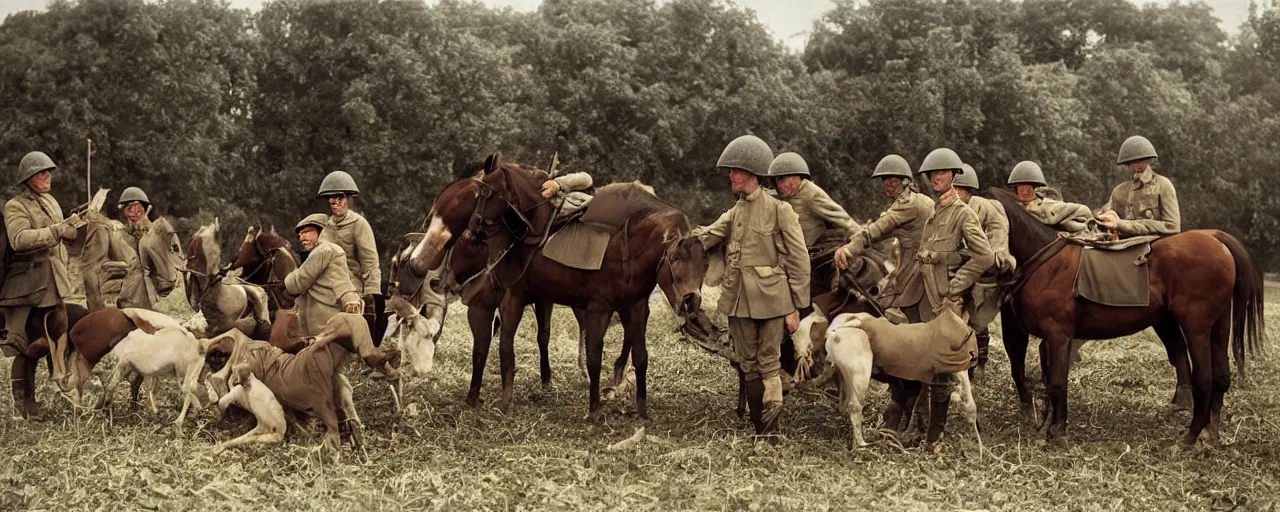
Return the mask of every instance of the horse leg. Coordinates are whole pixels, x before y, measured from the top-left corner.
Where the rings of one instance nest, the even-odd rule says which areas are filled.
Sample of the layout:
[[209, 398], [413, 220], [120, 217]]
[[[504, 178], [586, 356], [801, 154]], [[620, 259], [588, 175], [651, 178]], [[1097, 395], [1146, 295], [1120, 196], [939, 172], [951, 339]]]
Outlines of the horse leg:
[[1229, 313], [1224, 313], [1214, 325], [1212, 333], [1212, 362], [1213, 381], [1209, 412], [1210, 416], [1207, 430], [1208, 442], [1213, 445], [1217, 445], [1220, 440], [1221, 412], [1225, 395], [1230, 388], [1231, 378], [1229, 352], [1231, 330]]
[[[1212, 327], [1184, 326], [1183, 330], [1187, 343], [1191, 359], [1192, 377], [1193, 415], [1188, 431], [1182, 441], [1186, 445], [1193, 445], [1210, 421], [1210, 405], [1212, 400], [1214, 379], [1213, 356], [1213, 348], [1211, 344], [1211, 335]], [[1225, 346], [1220, 350], [1227, 350]]]
[[515, 293], [508, 293], [500, 306], [501, 327], [499, 351], [502, 386], [501, 396], [497, 407], [504, 415], [508, 413], [513, 402], [514, 388], [515, 366], [514, 339], [526, 305], [525, 301]]
[[600, 416], [599, 412], [601, 407], [600, 386], [600, 372], [602, 364], [604, 337], [613, 313], [607, 309], [602, 311], [588, 311], [587, 318], [587, 335], [586, 339], [587, 367], [589, 382], [589, 416], [594, 420], [598, 420]]
[[469, 324], [473, 337], [472, 376], [466, 402], [470, 407], [477, 407], [482, 401], [480, 394], [484, 371], [489, 353], [493, 333], [494, 309], [477, 305], [468, 308], [467, 315]]
[[586, 358], [587, 320], [587, 312], [585, 308], [573, 308], [573, 312], [579, 328], [578, 347], [578, 364], [585, 377], [589, 377], [589, 373], [587, 370]]
[[534, 304], [534, 309], [537, 328], [537, 339], [540, 361], [540, 375], [542, 387], [546, 389], [550, 388], [552, 377], [552, 372], [549, 360], [550, 322], [553, 309], [553, 303], [545, 299], [538, 299]]
[[[128, 375], [128, 380], [130, 384], [130, 405], [129, 410], [131, 413], [137, 410], [137, 409], [140, 404], [140, 389], [145, 377], [145, 376], [137, 372], [133, 372]], [[156, 415], [157, 411], [153, 408], [152, 413]]]
[[623, 391], [626, 375], [625, 371], [633, 348], [633, 338], [627, 335], [628, 322], [623, 319], [624, 315], [622, 311], [619, 311], [620, 320], [624, 328], [624, 336], [622, 346], [619, 354], [613, 366], [613, 371], [610, 379], [607, 384], [602, 384], [602, 398], [609, 399]]
[[1180, 328], [1175, 319], [1169, 317], [1152, 326], [1165, 347], [1170, 364], [1174, 367], [1177, 383], [1171, 402], [1177, 410], [1190, 410], [1193, 406], [1190, 377], [1191, 371], [1188, 356], [1186, 341]]
[[1029, 340], [1029, 335], [1019, 324], [1010, 307], [1004, 306], [1001, 313], [1002, 321], [1002, 341], [1010, 362], [1010, 369], [1017, 393], [1020, 407], [1023, 416], [1030, 424], [1035, 422], [1034, 404], [1026, 380], [1026, 357]]
[[1070, 368], [1070, 356], [1071, 338], [1056, 334], [1042, 340], [1042, 349], [1041, 353], [1042, 365], [1045, 369], [1046, 391], [1046, 398], [1052, 408], [1051, 422], [1047, 431], [1047, 440], [1051, 442], [1065, 442], [1067, 433], [1067, 392], [1068, 376]]
[[636, 404], [639, 416], [643, 419], [648, 419], [647, 404], [647, 372], [648, 356], [646, 340], [646, 328], [650, 312], [647, 298], [637, 302], [628, 310], [621, 311], [620, 316], [624, 326], [624, 351], [615, 367], [615, 378], [622, 378], [626, 363], [626, 348], [630, 346], [636, 379]]

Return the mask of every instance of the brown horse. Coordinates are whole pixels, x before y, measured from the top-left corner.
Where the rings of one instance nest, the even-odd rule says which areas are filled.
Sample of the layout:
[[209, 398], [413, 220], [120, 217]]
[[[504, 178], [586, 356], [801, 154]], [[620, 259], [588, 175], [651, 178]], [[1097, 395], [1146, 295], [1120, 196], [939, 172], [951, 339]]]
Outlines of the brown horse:
[[189, 242], [186, 254], [185, 287], [187, 301], [193, 310], [203, 314], [208, 325], [207, 333], [219, 333], [235, 327], [255, 338], [268, 338], [271, 330], [267, 294], [260, 286], [227, 282], [226, 277], [227, 268], [221, 268], [221, 241], [219, 224], [216, 218], [213, 223], [199, 228]]
[[248, 227], [245, 238], [229, 270], [242, 269], [241, 278], [248, 282], [262, 287], [267, 292], [269, 300], [268, 305], [269, 316], [274, 319], [277, 310], [283, 308], [288, 309], [294, 307], [295, 299], [284, 293], [284, 278], [298, 267], [299, 261], [288, 240], [278, 234], [272, 226], [269, 230], [256, 225]]
[[[636, 405], [639, 416], [647, 418], [647, 354], [646, 337], [650, 293], [661, 283], [671, 287], [664, 290], [680, 318], [700, 312], [701, 284], [708, 265], [702, 243], [690, 235], [692, 227], [686, 214], [657, 197], [637, 183], [617, 183], [597, 188], [593, 207], [619, 208], [628, 213], [621, 229], [611, 235], [600, 270], [581, 270], [564, 266], [541, 254], [542, 242], [550, 231], [555, 208], [540, 196], [540, 186], [550, 177], [545, 171], [501, 164], [496, 153], [487, 160], [474, 213], [467, 229], [471, 236], [490, 241], [489, 250], [502, 250], [492, 276], [507, 292], [501, 307], [501, 317], [512, 319], [502, 323], [500, 352], [503, 378], [503, 404], [510, 403], [514, 373], [514, 338], [521, 312], [535, 297], [586, 310], [586, 337], [587, 369], [590, 382], [589, 411], [595, 417], [600, 409], [600, 374], [604, 335], [613, 314], [617, 313], [624, 327], [624, 354], [629, 351], [636, 374]], [[428, 230], [427, 241], [439, 240], [438, 231]], [[659, 279], [669, 273], [671, 279]]]
[[1264, 330], [1262, 275], [1241, 243], [1229, 234], [1215, 230], [1195, 230], [1160, 238], [1151, 244], [1149, 306], [1113, 308], [1075, 297], [1074, 284], [1081, 254], [1081, 246], [1058, 241], [1057, 232], [1033, 218], [1007, 189], [989, 188], [988, 193], [1003, 204], [1009, 219], [1009, 252], [1020, 262], [1019, 275], [1004, 310], [1004, 344], [1011, 360], [1011, 370], [1024, 412], [1031, 409], [1031, 398], [1025, 382], [1025, 359], [1028, 333], [1043, 338], [1041, 357], [1051, 421], [1046, 432], [1049, 441], [1065, 438], [1067, 431], [1067, 388], [1071, 339], [1098, 340], [1127, 336], [1152, 326], [1168, 350], [1176, 368], [1179, 360], [1190, 356], [1193, 417], [1182, 443], [1194, 444], [1206, 428], [1210, 443], [1218, 439], [1223, 398], [1231, 383], [1229, 353], [1234, 351], [1239, 372], [1243, 375], [1246, 353], [1259, 350]]
[[[448, 185], [439, 193], [432, 206], [427, 233], [412, 233], [406, 236], [392, 263], [390, 274], [391, 289], [412, 304], [428, 311], [423, 315], [429, 318], [435, 313], [430, 308], [440, 307], [440, 320], [444, 320], [444, 306], [455, 295], [467, 306], [468, 323], [473, 337], [473, 372], [467, 403], [474, 407], [481, 403], [480, 388], [493, 336], [501, 324], [496, 313], [507, 291], [493, 280], [489, 258], [502, 252], [498, 249], [491, 251], [487, 241], [473, 235], [468, 226], [476, 206], [481, 184], [479, 174]], [[547, 299], [534, 302], [542, 386], [549, 386], [552, 376], [549, 358], [550, 324], [553, 303]], [[585, 310], [576, 307], [574, 311], [581, 330], [585, 325]], [[580, 359], [585, 369], [585, 354], [580, 354]], [[504, 245], [507, 238], [493, 246]], [[509, 236], [502, 232], [496, 236]]]

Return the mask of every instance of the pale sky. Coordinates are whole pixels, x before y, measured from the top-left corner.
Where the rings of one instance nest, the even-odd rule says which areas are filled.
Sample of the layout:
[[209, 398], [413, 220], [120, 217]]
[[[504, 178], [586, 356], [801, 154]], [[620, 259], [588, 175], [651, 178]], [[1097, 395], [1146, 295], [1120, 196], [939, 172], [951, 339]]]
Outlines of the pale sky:
[[[813, 21], [832, 8], [833, 4], [830, 0], [730, 0], [735, 3], [753, 10], [770, 29], [777, 38], [796, 50], [802, 50], [807, 40]], [[1224, 29], [1233, 34], [1247, 17], [1249, 0], [1206, 0], [1212, 6]], [[0, 0], [0, 17], [22, 10], [43, 9], [47, 0]], [[484, 4], [496, 7], [511, 7], [519, 11], [533, 11], [542, 0], [481, 0]], [[229, 0], [233, 7], [256, 9], [261, 6], [263, 0]], [[1155, 0], [1161, 3], [1169, 3], [1169, 0]], [[425, 0], [429, 3], [437, 3], [433, 0]]]

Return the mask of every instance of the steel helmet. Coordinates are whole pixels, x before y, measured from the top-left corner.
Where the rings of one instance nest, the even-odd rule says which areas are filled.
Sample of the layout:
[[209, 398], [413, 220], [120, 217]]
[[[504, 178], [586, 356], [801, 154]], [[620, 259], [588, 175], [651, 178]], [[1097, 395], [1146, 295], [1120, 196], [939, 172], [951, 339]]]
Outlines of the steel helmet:
[[39, 151], [33, 151], [28, 153], [21, 159], [16, 177], [16, 184], [22, 184], [39, 172], [46, 170], [55, 170], [56, 166], [48, 155]]
[[743, 135], [730, 142], [723, 150], [716, 165], [717, 168], [741, 169], [761, 177], [768, 176], [768, 170], [773, 160], [773, 153], [769, 146], [761, 139], [753, 135]]
[[1041, 167], [1036, 163], [1032, 161], [1022, 161], [1015, 165], [1009, 176], [1007, 184], [1011, 185], [1020, 184], [1032, 184], [1041, 187], [1047, 186]]
[[952, 150], [947, 148], [938, 148], [929, 153], [925, 158], [920, 167], [917, 173], [926, 173], [931, 171], [946, 170], [954, 170], [958, 174], [963, 174], [963, 163], [959, 156]]
[[295, 227], [295, 232], [300, 232], [305, 227], [309, 226], [314, 227], [319, 231], [323, 231], [324, 227], [328, 220], [328, 215], [321, 213], [314, 213], [301, 220]]
[[328, 174], [323, 180], [318, 192], [318, 197], [322, 197], [341, 194], [352, 196], [358, 195], [359, 191], [354, 179], [347, 173], [343, 171], [335, 171]]
[[1121, 144], [1116, 164], [1126, 164], [1134, 161], [1151, 158], [1155, 158], [1158, 156], [1153, 146], [1149, 140], [1142, 136], [1134, 136], [1128, 138]]
[[807, 177], [811, 176], [808, 166], [804, 159], [798, 154], [794, 152], [785, 152], [777, 156], [772, 162], [769, 167], [768, 173], [771, 177], [780, 178], [788, 176], [797, 175]]
[[911, 180], [912, 176], [910, 166], [906, 159], [896, 154], [891, 154], [882, 158], [874, 169], [871, 179], [879, 177], [885, 178], [890, 177], [899, 177]]
[[121, 208], [125, 207], [126, 205], [135, 201], [141, 202], [145, 206], [149, 206], [150, 202], [146, 194], [139, 187], [127, 187], [121, 194], [118, 203], [118, 207]]
[[964, 163], [962, 167], [963, 172], [955, 176], [953, 182], [953, 186], [970, 188], [975, 190], [979, 188], [979, 181], [973, 168], [970, 164]]

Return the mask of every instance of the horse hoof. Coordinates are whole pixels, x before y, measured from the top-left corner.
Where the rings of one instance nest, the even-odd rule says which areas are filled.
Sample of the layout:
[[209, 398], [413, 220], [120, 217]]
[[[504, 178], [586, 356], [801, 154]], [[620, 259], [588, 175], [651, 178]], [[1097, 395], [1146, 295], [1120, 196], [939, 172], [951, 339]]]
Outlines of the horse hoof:
[[477, 395], [468, 395], [465, 402], [467, 405], [473, 408], [477, 408], [481, 406], [484, 402], [482, 398]]
[[501, 414], [505, 416], [509, 414], [511, 407], [511, 400], [506, 399], [502, 399], [496, 404], [496, 408]]

